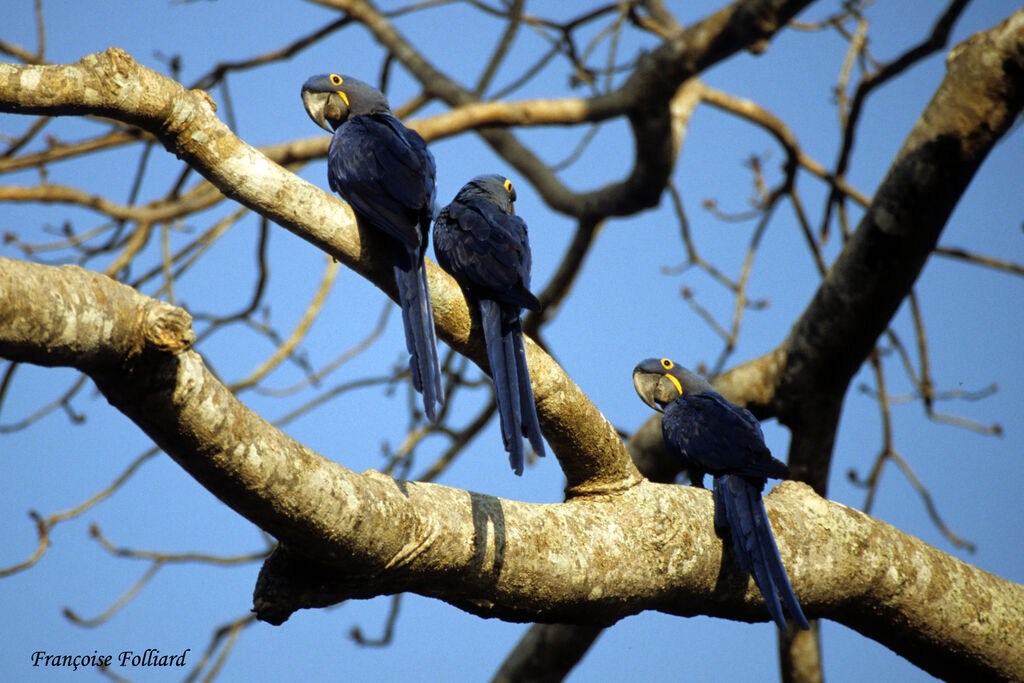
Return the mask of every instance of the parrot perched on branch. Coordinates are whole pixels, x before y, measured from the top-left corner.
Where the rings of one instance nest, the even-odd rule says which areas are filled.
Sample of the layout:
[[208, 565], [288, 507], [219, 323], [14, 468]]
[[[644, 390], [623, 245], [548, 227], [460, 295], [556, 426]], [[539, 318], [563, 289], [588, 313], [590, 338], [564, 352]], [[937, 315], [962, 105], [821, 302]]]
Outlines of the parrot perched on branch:
[[529, 290], [531, 255], [525, 221], [514, 214], [515, 191], [510, 180], [498, 175], [482, 175], [473, 179], [461, 188], [452, 202], [440, 211], [434, 223], [435, 254], [439, 265], [450, 273], [479, 307], [498, 410], [503, 441], [512, 468], [517, 475], [522, 475], [524, 463], [522, 437], [526, 437], [534, 451], [541, 457], [545, 454], [526, 360], [520, 317], [521, 309], [540, 310], [540, 303]]
[[436, 422], [437, 408], [444, 399], [433, 318], [424, 259], [429, 239], [429, 229], [435, 208], [435, 162], [422, 137], [406, 127], [393, 115], [381, 91], [359, 80], [336, 74], [312, 76], [302, 86], [301, 95], [306, 110], [312, 120], [333, 135], [328, 152], [328, 178], [330, 187], [351, 205], [360, 223], [373, 226], [388, 236], [405, 333], [413, 387], [422, 394], [427, 418]]
[[790, 584], [774, 540], [762, 497], [767, 478], [790, 479], [789, 467], [769, 454], [758, 420], [746, 409], [732, 404], [714, 390], [705, 379], [668, 359], [645, 359], [633, 370], [633, 384], [644, 403], [662, 413], [662, 434], [668, 452], [686, 470], [693, 485], [702, 488], [705, 473], [713, 475], [714, 522], [716, 529], [730, 535], [740, 567], [752, 574], [772, 618], [781, 630], [787, 630], [779, 595], [794, 622], [803, 630], [810, 627]]

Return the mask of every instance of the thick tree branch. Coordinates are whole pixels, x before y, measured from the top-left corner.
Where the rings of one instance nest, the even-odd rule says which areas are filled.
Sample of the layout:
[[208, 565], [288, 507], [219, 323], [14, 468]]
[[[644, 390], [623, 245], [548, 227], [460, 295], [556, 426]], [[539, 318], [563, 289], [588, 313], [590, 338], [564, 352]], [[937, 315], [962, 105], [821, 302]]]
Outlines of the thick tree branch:
[[[542, 681], [554, 683], [562, 680], [573, 670], [602, 632], [605, 627], [593, 624], [534, 623], [526, 632], [509, 653], [492, 679], [492, 683], [503, 681]], [[661, 427], [661, 416], [655, 413], [631, 435], [626, 445], [640, 472], [649, 480], [662, 483], [674, 483], [682, 470], [665, 450]]]
[[[585, 99], [558, 100], [535, 108], [540, 122], [558, 123], [568, 117], [592, 122], [625, 115], [630, 123], [636, 152], [633, 166], [624, 179], [581, 194], [566, 188], [551, 168], [530, 151], [510, 131], [497, 128], [482, 128], [479, 135], [499, 154], [528, 179], [551, 208], [581, 220], [598, 221], [609, 216], [629, 215], [657, 204], [676, 160], [672, 143], [670, 101], [685, 81], [740, 50], [759, 48], [812, 0], [740, 0], [675, 34], [645, 56], [622, 85], [610, 92]], [[315, 0], [320, 4], [339, 9], [363, 24], [426, 89], [458, 112], [443, 125], [464, 125], [470, 121], [507, 125], [523, 121], [530, 103], [507, 104], [479, 103], [473, 93], [437, 69], [407, 41], [369, 0]], [[423, 124], [433, 133], [441, 133], [434, 126], [442, 126], [442, 116]]]
[[[848, 383], [872, 349], [915, 282], [957, 202], [986, 156], [1021, 112], [1024, 101], [1024, 10], [990, 30], [976, 35], [950, 51], [945, 79], [918, 121], [879, 188], [865, 216], [781, 347], [721, 375], [715, 385], [731, 400], [748, 406], [760, 417], [777, 416], [794, 430], [806, 423], [821, 423], [819, 407], [842, 401]], [[818, 460], [831, 449], [814, 448], [814, 459]], [[820, 471], [813, 479], [823, 480]]]
[[531, 626], [507, 657], [493, 677], [490, 683], [516, 683], [524, 681], [539, 683], [556, 683], [563, 680], [579, 662], [605, 628], [599, 625], [567, 624], [542, 624]]
[[[209, 97], [201, 91], [187, 91], [176, 82], [137, 64], [122, 50], [111, 49], [71, 65], [42, 67], [0, 64], [0, 111], [30, 114], [105, 116], [145, 128], [158, 137], [164, 146], [195, 168], [225, 195], [285, 227], [370, 280], [393, 298], [397, 297], [390, 262], [375, 245], [380, 239], [359, 229], [349, 206], [284, 169], [237, 138], [216, 116]], [[551, 357], [528, 339], [527, 352], [542, 429], [567, 478], [569, 493], [612, 490], [634, 485], [641, 479], [613, 427]], [[431, 293], [440, 336], [454, 348], [485, 368], [486, 360], [478, 318], [472, 317], [460, 288], [452, 278], [428, 261]]]
[[[255, 605], [264, 617], [279, 622], [295, 609], [344, 599], [408, 591], [441, 599], [474, 614], [508, 620], [606, 624], [648, 608], [679, 615], [706, 614], [753, 622], [766, 619], [759, 591], [713, 531], [711, 493], [694, 488], [645, 482], [616, 493], [578, 496], [562, 504], [527, 504], [430, 484], [398, 481], [372, 471], [359, 475], [303, 447], [247, 409], [205, 369], [199, 354], [188, 350], [187, 314], [77, 266], [58, 268], [2, 259], [0, 263], [0, 355], [11, 360], [78, 367], [89, 373], [111, 404], [128, 416], [189, 473], [232, 508], [279, 539], [285, 548], [265, 568]], [[820, 498], [802, 485], [786, 481], [766, 501], [787, 570], [807, 614], [841, 622], [885, 644], [932, 673], [946, 677], [1017, 678], [1024, 676], [1018, 645], [1024, 637], [1024, 588], [975, 568], [862, 513]], [[285, 591], [280, 580], [296, 567], [303, 567], [302, 591]]]
[[[775, 402], [780, 420], [792, 428], [795, 437], [820, 430], [825, 416], [813, 407], [824, 407], [833, 426], [847, 385], [873, 348], [921, 272], [953, 210], [984, 158], [1021, 112], [1024, 101], [1024, 11], [1019, 11], [994, 29], [979, 34], [951, 50], [946, 77], [905, 142], [860, 223], [785, 343], [785, 367], [779, 377]], [[827, 437], [810, 447], [791, 452], [790, 466], [804, 472], [806, 480], [823, 492], [833, 437]]]
[[[344, 565], [341, 571], [348, 572], [352, 566], [356, 577], [355, 581], [356, 585], [347, 580], [338, 582], [338, 564], [324, 565], [324, 572], [321, 578], [323, 591], [318, 595], [311, 595], [307, 594], [299, 597], [267, 596], [262, 597], [264, 607], [268, 616], [276, 609], [280, 610], [277, 614], [286, 618], [291, 609], [304, 605], [326, 604], [324, 600], [328, 602], [347, 597], [358, 597], [364, 589], [376, 593], [390, 591], [395, 584], [399, 587], [395, 590], [416, 590], [426, 595], [435, 595], [465, 609], [490, 616], [498, 616], [515, 619], [532, 618], [528, 615], [524, 617], [518, 604], [512, 605], [506, 604], [516, 602], [515, 591], [502, 585], [500, 599], [492, 603], [493, 596], [488, 592], [498, 584], [488, 584], [484, 589], [478, 585], [474, 589], [480, 592], [469, 596], [448, 593], [448, 586], [436, 587], [444, 582], [435, 576], [426, 579], [431, 585], [425, 588], [415, 586], [416, 580], [407, 576], [393, 576], [387, 579], [381, 578], [384, 574], [391, 572], [404, 573], [399, 567], [403, 567], [404, 559], [392, 563], [393, 555], [384, 563], [386, 569], [379, 569], [373, 560], [366, 560], [364, 556], [369, 551], [357, 550], [363, 554], [356, 558], [354, 566]], [[631, 499], [630, 495], [640, 495], [634, 492], [620, 494], [619, 489], [628, 487], [633, 481], [629, 467], [622, 465], [620, 459], [621, 453], [616, 439], [605, 440], [608, 451], [591, 451], [587, 449], [601, 445], [601, 439], [605, 438], [598, 433], [598, 438], [587, 431], [595, 425], [602, 428], [608, 425], [592, 406], [587, 401], [585, 414], [565, 419], [560, 426], [556, 423], [556, 431], [560, 428], [559, 435], [564, 435], [564, 439], [558, 444], [552, 441], [564, 467], [569, 475], [571, 493], [581, 493], [599, 491], [610, 493], [609, 498], [625, 502], [626, 505], [637, 502], [639, 498]], [[750, 404], [755, 408], [763, 406], [759, 413], [763, 415], [775, 413], [779, 407], [784, 403], [782, 399], [778, 399], [778, 405], [775, 404], [777, 397], [783, 395], [779, 388], [782, 375], [790, 369], [787, 364], [790, 358], [786, 353], [789, 349], [783, 348], [765, 356], [756, 364], [743, 368], [739, 368], [737, 373], [730, 375], [723, 376], [718, 384], [722, 387], [732, 381], [733, 391], [723, 388], [726, 393], [736, 400]], [[82, 362], [92, 368], [91, 372], [97, 379], [97, 383], [103, 386], [105, 382], [119, 385], [121, 381], [117, 376], [120, 370], [115, 368], [111, 371], [110, 364], [124, 363], [125, 367], [134, 371], [141, 369], [140, 379], [145, 379], [148, 372], [151, 387], [162, 387], [162, 382], [167, 381], [169, 376], [163, 372], [151, 372], [150, 364], [159, 362], [152, 357], [154, 352], [158, 357], [165, 352], [155, 349], [151, 352], [152, 344], [143, 340], [136, 340], [126, 345], [123, 340], [119, 342], [109, 339], [103, 342], [112, 344], [117, 348], [113, 353], [101, 352], [97, 355], [91, 356], [87, 353], [82, 356]], [[381, 270], [380, 264], [375, 264], [373, 256], [377, 251], [373, 244], [372, 236], [362, 235], [352, 227], [350, 214], [338, 208], [338, 204], [329, 198], [323, 208], [325, 212], [334, 212], [333, 222], [346, 224], [343, 230], [344, 238], [350, 240], [344, 248], [340, 248], [332, 243], [336, 236], [329, 229], [325, 230], [328, 235], [324, 244], [320, 246], [334, 255], [342, 254], [341, 260], [358, 271], [365, 274], [382, 288], [390, 292], [391, 286], [387, 273]], [[898, 634], [894, 635], [890, 629], [885, 629], [886, 635], [878, 638], [903, 654], [905, 650], [911, 658], [918, 663], [927, 662], [924, 666], [929, 670], [944, 676], [970, 675], [974, 676], [985, 675], [1020, 676], [1020, 672], [1010, 669], [990, 668], [970, 669], [960, 668], [968, 665], [963, 663], [946, 665], [954, 655], [947, 653], [945, 660], [936, 658], [934, 650], [935, 646], [935, 635], [923, 636], [917, 632], [916, 627], [907, 627], [915, 632], [905, 638]], [[452, 310], [445, 312], [450, 316], [454, 310], [454, 321], [449, 324], [439, 321], [442, 325], [442, 336], [456, 340], [457, 348], [467, 353], [472, 354], [479, 363], [483, 358], [473, 329], [474, 323], [466, 311], [460, 295], [445, 290], [451, 288], [451, 283], [446, 281], [445, 277], [436, 270], [432, 269], [433, 284], [439, 277], [442, 282], [438, 291], [438, 285], [434, 286], [435, 305], [439, 300], [451, 302]], [[476, 531], [483, 531], [482, 535], [474, 536], [474, 542], [481, 540], [483, 535], [487, 535], [489, 539], [492, 534], [505, 545], [497, 545], [492, 549], [485, 548], [479, 551], [484, 554], [485, 559], [490, 558], [492, 553], [495, 558], [504, 557], [504, 552], [508, 549], [507, 538], [498, 536], [499, 522], [504, 521], [506, 526], [528, 519], [528, 517], [517, 517], [509, 518], [503, 517], [513, 504], [504, 501], [468, 494], [470, 498], [470, 515], [475, 510], [485, 512], [480, 519], [476, 519]], [[819, 411], [815, 416], [810, 416], [799, 408], [795, 408], [788, 413], [804, 417], [825, 428], [827, 438], [822, 439], [820, 434], [809, 433], [807, 429], [808, 423], [799, 424], [792, 422], [787, 423], [794, 428], [794, 449], [790, 456], [793, 463], [818, 461], [824, 455], [826, 461], [831, 448], [831, 438], [828, 434], [833, 434], [829, 425], [834, 423], [834, 419], [830, 418], [826, 420], [824, 425], [819, 419], [823, 414]], [[275, 191], [281, 190], [281, 195], [268, 198], [261, 195], [260, 191], [253, 192], [252, 188], [244, 189], [239, 196], [241, 201], [248, 206], [250, 201], [258, 202], [262, 201], [268, 204], [266, 216], [280, 208], [275, 206], [280, 202], [288, 204], [289, 198], [284, 194], [291, 186], [281, 185]], [[199, 126], [192, 128], [183, 126], [180, 130], [175, 130], [166, 134], [162, 139], [169, 149], [175, 150], [186, 144], [189, 139], [197, 139], [193, 133], [200, 129], [204, 136], [210, 130], [205, 121], [201, 121]], [[578, 619], [586, 621], [591, 620], [591, 612], [586, 608], [581, 608], [577, 605], [567, 605], [557, 604], [548, 616], [546, 611], [543, 619]], [[422, 520], [430, 514], [427, 509], [433, 507], [435, 500], [431, 498], [432, 492], [422, 493], [422, 498], [417, 500], [424, 506], [422, 511], [413, 504], [413, 511], [403, 516], [399, 514], [397, 518], [403, 527], [407, 521], [411, 524], [427, 524]], [[289, 566], [288, 553], [301, 553], [301, 559], [299, 563], [290, 564], [309, 565], [307, 550], [304, 546], [300, 533], [299, 539], [294, 541], [287, 539], [285, 541], [289, 550], [277, 559], [285, 567]], [[409, 548], [411, 543], [417, 547], [409, 553], [414, 554], [421, 552], [419, 544], [430, 544], [432, 540], [423, 541], [423, 538], [421, 528], [413, 528], [402, 531], [411, 535], [398, 542], [402, 544], [402, 548]], [[157, 339], [169, 339], [173, 342], [168, 347], [169, 351], [185, 346], [189, 343], [187, 339], [176, 337], [177, 333], [172, 331], [183, 329], [180, 321], [169, 328], [172, 332], [157, 335]], [[863, 604], [857, 602], [862, 606], [875, 604], [871, 601], [880, 601], [887, 606], [893, 602], [884, 591], [877, 593], [871, 592], [858, 596], [857, 600], [864, 599]], [[882, 615], [899, 623], [916, 620], [918, 616], [915, 612], [912, 619], [908, 619], [906, 615], [914, 610], [893, 609], [889, 611], [882, 610]], [[311, 228], [300, 223], [288, 227], [292, 230], [305, 235], [307, 239], [316, 233], [311, 231], [320, 226], [327, 226], [329, 223], [321, 222]], [[543, 407], [541, 416], [544, 421], [545, 432], [548, 433], [551, 426], [546, 420], [557, 420], [560, 406], [553, 403], [549, 407], [553, 416], [545, 416]], [[844, 383], [838, 392], [838, 398], [833, 394], [831, 403], [818, 405], [828, 405], [837, 415], [845, 388]], [[208, 166], [204, 172], [216, 176], [220, 171], [221, 166], [219, 160], [207, 161]], [[222, 148], [228, 149], [236, 143], [226, 136], [217, 140], [218, 151]], [[466, 125], [478, 125], [476, 121], [458, 121], [458, 108], [452, 114], [451, 122], [456, 122], [457, 126]], [[821, 481], [822, 471], [820, 468], [803, 476], [810, 481]], [[740, 373], [752, 371], [765, 379], [759, 384], [748, 381], [750, 375], [744, 376]], [[710, 507], [697, 512], [687, 510], [685, 514], [692, 514], [703, 515], [703, 517], [696, 517], [692, 519], [708, 519], [710, 514]], [[851, 619], [842, 623], [850, 623], [856, 628], [860, 628], [851, 622], [858, 622], [858, 617], [843, 616], [843, 610], [839, 609], [839, 616], [833, 617], [840, 621], [844, 618]], [[958, 638], [954, 638], [942, 646], [952, 651], [960, 648]], [[813, 377], [827, 381], [827, 378], [821, 378], [821, 364], [804, 370], [811, 373], [818, 372]], [[558, 115], [571, 119], [580, 115], [580, 110], [562, 111]], [[218, 489], [226, 483], [230, 483], [231, 479], [217, 480], [218, 474], [214, 474], [209, 477], [214, 482]], [[996, 636], [997, 642], [1001, 637], [1003, 643], [1009, 642], [1018, 637], [1018, 633], [1014, 632], [1010, 634], [1013, 638], [1007, 638], [1005, 633]], [[593, 502], [593, 496], [581, 496], [572, 502], [589, 504]], [[602, 612], [602, 616], [593, 618], [601, 623], [605, 623], [605, 619], [613, 620], [619, 617], [611, 616]], [[967, 659], [977, 659], [988, 657], [988, 653], [981, 655], [976, 654], [976, 650], [969, 649], [973, 654], [968, 655]], [[184, 358], [189, 360], [191, 371], [195, 371], [196, 366], [191, 354], [184, 354]], [[900, 565], [894, 567], [893, 571], [903, 572], [910, 571], [912, 567]], [[877, 624], [873, 626], [866, 626], [860, 630], [870, 635], [872, 628], [883, 628]], [[553, 371], [557, 380], [561, 380], [562, 373], [555, 364]], [[536, 354], [534, 349], [531, 349], [531, 367], [535, 367]], [[591, 521], [600, 521], [609, 522], [610, 518], [598, 517], [587, 518]], [[502, 571], [495, 574], [504, 574], [507, 568], [502, 562], [496, 566]], [[419, 567], [414, 568], [404, 567], [408, 571], [419, 576]], [[138, 329], [143, 329], [149, 326], [143, 321], [135, 323]], [[939, 184], [932, 190], [944, 191], [950, 187]], [[2, 101], [7, 97], [6, 93], [0, 92], [0, 110], [4, 105]], [[336, 558], [332, 557], [326, 560], [316, 555], [320, 562], [335, 562]], [[5, 290], [0, 277], [0, 300], [4, 296]], [[564, 396], [572, 399], [571, 403], [575, 404], [576, 395], [570, 392]], [[162, 316], [166, 311], [161, 312], [160, 308], [153, 308], [154, 315]], [[820, 616], [834, 616], [826, 610], [816, 612]], [[176, 377], [182, 377], [182, 366], [174, 370]], [[325, 140], [315, 140], [315, 146], [325, 146]], [[61, 352], [75, 355], [77, 350], [66, 349]], [[499, 135], [504, 134], [514, 141], [510, 133], [503, 131], [498, 131]], [[561, 386], [556, 384], [556, 388], [551, 393], [557, 396]], [[363, 565], [367, 561], [371, 565], [371, 570], [364, 570]], [[249, 502], [249, 498], [243, 495], [238, 499], [245, 503]], [[541, 364], [547, 363], [550, 359], [545, 356], [541, 356]], [[572, 424], [572, 419], [580, 419], [584, 421], [580, 424]], [[128, 361], [117, 361], [127, 352]], [[861, 256], [872, 255], [871, 250], [861, 252]], [[929, 570], [945, 571], [944, 567], [933, 567]], [[130, 333], [125, 336], [131, 338], [137, 337], [139, 333]], [[228, 407], [234, 420], [235, 407]], [[831, 373], [832, 369], [827, 363], [823, 364], [827, 371]], [[507, 567], [518, 570], [519, 566], [513, 563]], [[53, 356], [47, 353], [44, 357], [53, 362]], [[89, 287], [103, 287], [101, 280], [99, 285], [92, 283]], [[246, 428], [261, 426], [255, 423], [246, 425]], [[692, 539], [696, 543], [704, 543], [705, 539]], [[300, 584], [300, 588], [308, 588], [309, 583]], [[116, 387], [112, 389], [108, 386], [108, 390], [114, 393], [118, 391]], [[661, 494], [656, 494], [653, 499], [661, 500]], [[1016, 69], [1018, 78], [1020, 70], [1018, 60]], [[552, 592], [560, 591], [560, 588], [550, 587]], [[338, 490], [348, 490], [343, 488], [335, 490], [331, 495], [337, 495]], [[141, 394], [143, 389], [129, 389]], [[973, 173], [977, 166], [976, 162], [968, 176]], [[939, 639], [946, 638], [948, 634], [940, 634]], [[584, 561], [589, 562], [594, 560], [587, 556]], [[466, 105], [467, 111], [476, 105]], [[243, 186], [247, 179], [238, 180]], [[994, 137], [998, 138], [1003, 132], [999, 131]], [[459, 510], [458, 515], [465, 514], [465, 510]], [[170, 118], [176, 117], [179, 112], [174, 112]], [[254, 498], [262, 498], [263, 491]], [[755, 610], [751, 614], [760, 619]], [[307, 213], [307, 207], [302, 207], [302, 212]], [[314, 534], [313, 545], [318, 545]], [[542, 396], [538, 393], [538, 400], [544, 400]], [[942, 218], [942, 224], [947, 219], [948, 215]], [[204, 378], [201, 382], [205, 385], [208, 380]], [[317, 244], [317, 237], [310, 240]], [[547, 121], [555, 121], [554, 115]], [[518, 125], [524, 122], [510, 121]], [[352, 487], [363, 485], [361, 481]], [[405, 484], [396, 484], [402, 487], [409, 487]], [[518, 543], [524, 539], [512, 539]], [[363, 571], [368, 571], [370, 575], [363, 575]], [[443, 591], [444, 595], [431, 591]], [[873, 613], [870, 620], [879, 615]], [[206, 115], [200, 114], [199, 118], [204, 119]], [[73, 290], [66, 289], [66, 293], [70, 294]], [[127, 397], [124, 404], [131, 403]], [[60, 348], [60, 343], [55, 343], [56, 348]], [[513, 575], [512, 581], [516, 580], [516, 576], [523, 575]], [[459, 576], [459, 581], [464, 581], [464, 577]], [[1018, 39], [1017, 54], [1020, 53]], [[443, 313], [439, 311], [439, 317], [444, 317]], [[360, 502], [364, 502], [370, 498], [363, 498]], [[988, 663], [981, 667], [992, 667]], [[431, 559], [422, 560], [429, 564]], [[520, 114], [526, 111], [526, 108], [520, 110]], [[546, 528], [548, 532], [554, 533], [550, 528]], [[950, 593], [947, 595], [959, 595], [959, 593]], [[197, 478], [204, 472], [200, 467], [200, 473]], [[227, 187], [235, 187], [229, 182]], [[992, 674], [993, 670], [1002, 673]], [[853, 371], [860, 366], [858, 362]], [[658, 609], [663, 609], [659, 606], [651, 608]], [[369, 481], [376, 481], [372, 476]], [[775, 507], [770, 506], [775, 514]], [[271, 579], [274, 572], [269, 572]], [[184, 329], [188, 330], [186, 321]], [[572, 389], [578, 393], [573, 384]], [[672, 510], [674, 515], [679, 511]], [[856, 296], [859, 292], [851, 292]], [[579, 616], [582, 612], [586, 617]], [[943, 628], [950, 629], [946, 624]], [[1, 92], [5, 86], [0, 86]], [[826, 348], [826, 353], [832, 351]], [[679, 595], [685, 596], [685, 591]], [[955, 620], [958, 615], [952, 615]], [[614, 115], [621, 115], [620, 111]], [[323, 475], [326, 482], [327, 475]], [[410, 559], [410, 566], [414, 561]], [[388, 490], [385, 484], [384, 491]], [[896, 642], [897, 646], [890, 643]], [[152, 122], [146, 122], [147, 126]], [[806, 404], [802, 407], [806, 410]], [[335, 476], [331, 472], [330, 477]], [[649, 500], [647, 504], [653, 504]], [[411, 536], [417, 536], [411, 540]], [[926, 625], [925, 628], [933, 628]], [[1005, 673], [1009, 669], [1010, 674]], [[183, 358], [178, 361], [184, 362]], [[558, 445], [564, 446], [559, 449]], [[915, 575], [914, 581], [918, 580]], [[96, 303], [95, 298], [92, 303]], [[371, 495], [376, 496], [376, 492]], [[432, 527], [436, 529], [441, 527]], [[955, 197], [952, 202], [956, 201]], [[447, 527], [443, 528], [448, 531]]]

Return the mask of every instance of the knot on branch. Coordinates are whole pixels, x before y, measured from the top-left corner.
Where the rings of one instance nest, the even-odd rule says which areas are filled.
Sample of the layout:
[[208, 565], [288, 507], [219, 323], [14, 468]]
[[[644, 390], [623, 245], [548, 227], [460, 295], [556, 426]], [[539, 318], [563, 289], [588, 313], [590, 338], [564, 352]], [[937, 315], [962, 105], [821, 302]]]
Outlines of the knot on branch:
[[98, 83], [102, 89], [106, 91], [100, 100], [118, 110], [136, 109], [143, 96], [140, 82], [140, 72], [143, 68], [124, 49], [112, 47], [102, 52], [85, 55], [79, 62], [85, 69], [93, 73], [95, 77], [94, 82]]
[[338, 570], [292, 552], [280, 544], [265, 561], [261, 570], [254, 590], [252, 611], [259, 620], [276, 626], [282, 624], [298, 609], [324, 607], [338, 603], [350, 596], [337, 588], [340, 574]]
[[95, 53], [87, 55], [83, 58], [83, 62], [91, 62], [98, 66], [102, 61], [106, 64], [103, 68], [107, 69], [112, 75], [116, 73], [126, 73], [131, 72], [137, 69], [139, 65], [123, 48], [111, 47], [99, 53]]
[[[100, 105], [123, 115], [123, 119], [154, 133], [160, 133], [171, 138], [177, 137], [188, 128], [205, 105], [213, 115], [217, 110], [217, 105], [208, 93], [200, 89], [186, 90], [180, 83], [140, 64], [129, 54], [120, 48], [112, 47], [104, 51], [84, 56], [79, 63], [95, 75], [95, 80], [104, 91]], [[147, 121], [156, 125], [144, 125]]]
[[178, 354], [190, 348], [195, 341], [196, 335], [191, 326], [192, 318], [185, 310], [164, 302], [152, 301], [141, 308], [141, 332], [144, 348], [164, 353]]

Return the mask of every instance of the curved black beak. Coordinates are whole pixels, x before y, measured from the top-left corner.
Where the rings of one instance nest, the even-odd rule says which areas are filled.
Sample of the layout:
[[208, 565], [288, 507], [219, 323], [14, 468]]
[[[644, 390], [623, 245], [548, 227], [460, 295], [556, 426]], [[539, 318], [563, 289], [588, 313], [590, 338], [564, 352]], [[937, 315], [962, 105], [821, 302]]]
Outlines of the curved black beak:
[[319, 126], [330, 133], [347, 117], [347, 108], [344, 102], [337, 93], [302, 90], [302, 97], [303, 103], [309, 117]]
[[644, 403], [653, 409], [659, 412], [663, 412], [663, 405], [658, 401], [658, 397], [662, 394], [661, 384], [665, 381], [663, 374], [656, 374], [645, 371], [638, 366], [633, 370], [633, 382], [635, 390]]

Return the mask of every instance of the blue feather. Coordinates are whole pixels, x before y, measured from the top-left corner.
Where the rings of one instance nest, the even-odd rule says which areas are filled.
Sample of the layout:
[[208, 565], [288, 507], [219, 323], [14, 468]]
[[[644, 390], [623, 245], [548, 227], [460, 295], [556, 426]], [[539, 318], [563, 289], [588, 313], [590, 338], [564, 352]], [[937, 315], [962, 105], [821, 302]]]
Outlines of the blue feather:
[[715, 476], [713, 485], [716, 513], [722, 511], [740, 567], [752, 575], [763, 597], [770, 615], [780, 629], [785, 630], [785, 620], [779, 598], [780, 593], [791, 616], [802, 629], [810, 628], [799, 605], [784, 569], [772, 532], [761, 494], [762, 481], [759, 485], [742, 476], [726, 474]]
[[663, 437], [669, 452], [689, 474], [692, 485], [702, 486], [705, 473], [713, 474], [714, 521], [716, 528], [729, 535], [740, 567], [752, 575], [763, 597], [770, 616], [780, 629], [786, 629], [782, 603], [800, 628], [807, 629], [809, 625], [791, 586], [775, 542], [762, 497], [767, 477], [788, 479], [789, 471], [785, 464], [770, 455], [757, 420], [747, 410], [733, 405], [711, 389], [694, 394], [684, 393], [664, 407], [662, 422]]
[[520, 315], [521, 309], [540, 310], [539, 302], [529, 289], [531, 258], [525, 221], [510, 213], [515, 194], [505, 179], [498, 176], [482, 176], [472, 180], [460, 190], [454, 201], [440, 211], [434, 224], [435, 251], [439, 265], [452, 275], [466, 291], [470, 299], [478, 302], [501, 428], [503, 444], [515, 474], [522, 475], [525, 458], [522, 437], [527, 438], [534, 451], [542, 457], [545, 453], [526, 358]]
[[510, 321], [511, 331], [510, 335], [513, 348], [513, 354], [516, 360], [516, 374], [520, 404], [521, 422], [521, 433], [529, 442], [534, 452], [541, 456], [545, 455], [543, 440], [535, 407], [535, 400], [532, 389], [527, 363], [520, 318], [517, 313]]
[[396, 243], [393, 248], [394, 271], [402, 315], [407, 350], [410, 355], [410, 369], [413, 388], [423, 395], [424, 406], [428, 419], [432, 422], [436, 421], [435, 404], [443, 404], [443, 389], [441, 385], [432, 310], [426, 278], [426, 271], [422, 255], [406, 250]]
[[510, 464], [515, 474], [521, 475], [524, 467], [524, 451], [518, 427], [522, 422], [522, 405], [520, 401], [518, 375], [514, 345], [509, 325], [500, 303], [487, 299], [481, 299], [479, 303], [487, 353], [494, 387], [504, 448], [509, 454]]
[[[354, 79], [345, 79], [345, 87], [353, 88], [348, 94], [353, 114], [337, 125], [328, 152], [328, 177], [330, 186], [350, 204], [360, 221], [379, 230], [388, 236], [408, 353], [413, 387], [422, 394], [426, 414], [431, 423], [437, 420], [437, 408], [444, 400], [433, 315], [424, 260], [429, 240], [429, 229], [435, 206], [435, 162], [424, 141], [417, 133], [406, 128], [386, 107], [379, 92]], [[372, 104], [360, 109], [359, 97], [371, 98]]]

